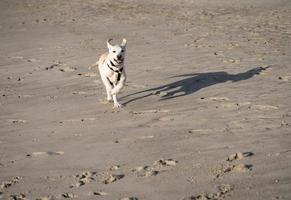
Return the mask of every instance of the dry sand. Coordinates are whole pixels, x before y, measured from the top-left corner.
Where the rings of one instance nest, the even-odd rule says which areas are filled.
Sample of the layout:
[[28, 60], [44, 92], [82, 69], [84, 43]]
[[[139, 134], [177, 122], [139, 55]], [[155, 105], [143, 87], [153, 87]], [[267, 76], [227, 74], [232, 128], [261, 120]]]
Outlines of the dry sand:
[[[57, 0], [1, 0], [0, 5], [0, 124], [0, 199], [89, 199], [173, 200], [192, 199], [229, 199], [242, 200], [291, 199], [291, 43], [291, 2], [287, 0], [215, 0], [176, 1], [172, 0], [157, 1]], [[87, 68], [106, 50], [106, 39], [113, 38], [119, 43], [122, 37], [127, 37], [128, 45], [126, 61], [128, 81], [121, 95], [121, 102], [126, 105], [123, 109], [112, 109], [113, 104], [105, 104], [105, 91], [96, 70]]]

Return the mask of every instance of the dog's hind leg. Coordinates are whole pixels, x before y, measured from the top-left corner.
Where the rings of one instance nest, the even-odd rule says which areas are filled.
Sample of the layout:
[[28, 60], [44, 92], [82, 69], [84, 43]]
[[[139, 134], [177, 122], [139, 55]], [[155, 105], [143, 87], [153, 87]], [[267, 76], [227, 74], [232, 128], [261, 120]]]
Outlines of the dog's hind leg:
[[106, 86], [107, 97], [107, 101], [112, 102], [111, 88], [107, 88]]

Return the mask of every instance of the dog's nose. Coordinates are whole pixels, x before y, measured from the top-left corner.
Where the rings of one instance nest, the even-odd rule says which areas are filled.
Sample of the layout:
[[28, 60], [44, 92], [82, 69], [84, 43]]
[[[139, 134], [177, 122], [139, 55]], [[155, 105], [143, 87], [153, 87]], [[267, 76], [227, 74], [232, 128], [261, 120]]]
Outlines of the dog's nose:
[[120, 59], [123, 57], [121, 55], [117, 55], [117, 59], [121, 60]]

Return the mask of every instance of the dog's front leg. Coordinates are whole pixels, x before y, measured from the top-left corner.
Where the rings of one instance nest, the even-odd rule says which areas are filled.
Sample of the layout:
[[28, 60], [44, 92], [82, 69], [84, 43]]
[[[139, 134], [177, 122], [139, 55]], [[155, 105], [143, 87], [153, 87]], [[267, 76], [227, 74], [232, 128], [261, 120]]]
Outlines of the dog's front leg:
[[115, 85], [115, 87], [111, 90], [112, 98], [113, 96], [114, 106], [115, 108], [122, 107], [122, 104], [119, 103], [117, 99], [117, 95], [124, 86], [126, 78], [124, 74], [123, 77], [122, 75], [117, 85]]
[[122, 75], [118, 83], [117, 82], [117, 86], [116, 84], [112, 90], [111, 89], [111, 94], [114, 95], [118, 94], [124, 86], [125, 85], [126, 77], [125, 75]]
[[123, 105], [119, 103], [117, 99], [117, 95], [115, 94], [113, 95], [112, 95], [114, 103], [114, 108], [118, 108], [123, 107]]
[[110, 101], [108, 102], [112, 101], [112, 96], [111, 94], [112, 86], [110, 82], [105, 76], [101, 75], [101, 78], [104, 84], [106, 90], [107, 96], [107, 101]]

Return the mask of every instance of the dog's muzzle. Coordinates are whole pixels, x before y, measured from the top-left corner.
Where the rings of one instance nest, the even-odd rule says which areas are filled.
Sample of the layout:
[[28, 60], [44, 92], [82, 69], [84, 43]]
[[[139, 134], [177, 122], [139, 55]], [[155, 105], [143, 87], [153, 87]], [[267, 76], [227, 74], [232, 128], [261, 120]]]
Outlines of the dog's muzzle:
[[121, 64], [124, 60], [125, 59], [120, 56], [117, 56], [117, 59], [114, 60], [119, 64]]

